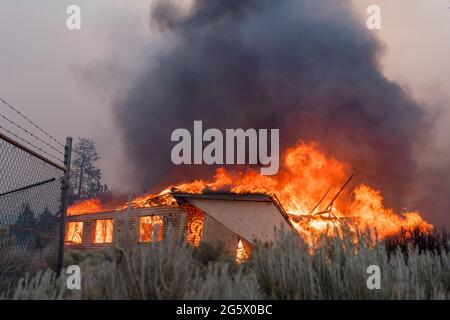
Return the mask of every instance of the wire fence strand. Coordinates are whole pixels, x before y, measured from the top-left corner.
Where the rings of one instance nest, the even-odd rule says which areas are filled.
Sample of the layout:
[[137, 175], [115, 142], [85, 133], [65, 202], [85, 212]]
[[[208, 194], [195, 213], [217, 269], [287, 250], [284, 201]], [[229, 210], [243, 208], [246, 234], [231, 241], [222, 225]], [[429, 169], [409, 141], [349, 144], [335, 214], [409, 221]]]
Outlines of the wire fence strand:
[[60, 163], [64, 163], [64, 161], [58, 158], [39, 147], [16, 134], [15, 133], [0, 125], [0, 130], [2, 130], [10, 135], [14, 136], [17, 139], [31, 147], [31, 148], [36, 150], [57, 161]]
[[57, 149], [53, 146], [49, 144], [45, 141], [40, 138], [18, 124], [4, 115], [0, 113], [0, 117], [7, 121], [9, 123], [18, 128], [27, 134], [34, 138], [40, 142], [44, 144], [51, 149], [62, 155], [63, 155], [63, 152]]
[[0, 102], [1, 102], [16, 113], [23, 118], [49, 138], [60, 146], [64, 148], [64, 145], [51, 135], [39, 126], [33, 121], [26, 116], [16, 108], [14, 107], [4, 99], [0, 97]]

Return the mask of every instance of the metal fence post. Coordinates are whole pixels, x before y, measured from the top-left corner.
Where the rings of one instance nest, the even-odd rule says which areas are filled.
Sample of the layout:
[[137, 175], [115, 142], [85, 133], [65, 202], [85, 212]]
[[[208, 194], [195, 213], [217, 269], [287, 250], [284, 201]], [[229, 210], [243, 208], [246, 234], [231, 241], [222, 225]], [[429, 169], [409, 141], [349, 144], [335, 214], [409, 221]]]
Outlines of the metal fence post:
[[67, 211], [68, 193], [70, 186], [70, 172], [71, 166], [72, 144], [72, 138], [67, 136], [64, 157], [65, 173], [61, 182], [61, 208], [60, 227], [58, 255], [56, 270], [59, 274], [63, 266], [64, 250], [65, 236]]

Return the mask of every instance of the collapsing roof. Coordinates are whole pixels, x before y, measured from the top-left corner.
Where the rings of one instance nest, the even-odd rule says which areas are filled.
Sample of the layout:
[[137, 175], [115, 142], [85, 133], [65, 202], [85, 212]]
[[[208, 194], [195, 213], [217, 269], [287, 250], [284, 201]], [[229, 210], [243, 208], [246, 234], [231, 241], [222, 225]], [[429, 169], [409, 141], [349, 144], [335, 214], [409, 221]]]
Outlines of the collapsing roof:
[[[182, 238], [188, 243], [195, 246], [220, 242], [224, 251], [231, 255], [235, 255], [238, 262], [244, 260], [251, 252], [256, 241], [277, 244], [277, 237], [276, 230], [295, 230], [289, 218], [276, 197], [265, 194], [245, 194], [210, 192], [198, 194], [182, 193], [175, 189], [169, 192], [147, 199], [143, 202], [131, 204], [125, 209], [106, 212], [87, 213], [69, 216], [67, 220], [66, 246], [73, 249], [88, 250], [104, 247], [122, 241], [139, 244], [167, 239], [167, 240]], [[170, 233], [172, 237], [166, 237]]]
[[276, 198], [265, 194], [251, 194], [219, 193], [215, 192], [198, 194], [183, 193], [172, 191], [172, 196], [181, 204], [188, 203], [198, 208], [213, 219], [252, 244], [256, 241], [271, 242], [276, 242], [276, 231], [281, 229], [288, 230], [294, 229], [288, 217]]

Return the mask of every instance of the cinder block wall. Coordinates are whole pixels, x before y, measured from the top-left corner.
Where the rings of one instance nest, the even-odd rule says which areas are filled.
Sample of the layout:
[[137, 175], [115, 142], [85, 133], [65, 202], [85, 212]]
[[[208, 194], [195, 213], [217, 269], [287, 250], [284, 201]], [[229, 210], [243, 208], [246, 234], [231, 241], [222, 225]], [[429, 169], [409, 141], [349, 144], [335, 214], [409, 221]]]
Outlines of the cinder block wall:
[[206, 215], [199, 209], [191, 205], [188, 204], [183, 206], [183, 212], [185, 213], [184, 218], [185, 220], [184, 225], [184, 229], [183, 231], [186, 236], [186, 242], [195, 246], [199, 246], [202, 238], [203, 237], [204, 221]]
[[[243, 243], [247, 253], [251, 253], [251, 244], [241, 238], [235, 233], [216, 220], [192, 205], [185, 205], [182, 207], [174, 207], [164, 206], [98, 213], [80, 215], [67, 217], [67, 222], [83, 222], [83, 226], [82, 243], [78, 244], [74, 243], [65, 243], [65, 249], [75, 249], [84, 251], [89, 250], [94, 250], [112, 246], [116, 244], [139, 244], [139, 234], [140, 218], [144, 216], [149, 216], [156, 215], [161, 217], [163, 221], [162, 238], [171, 241], [177, 241], [181, 239], [192, 245], [197, 246], [201, 243], [210, 243], [221, 242], [224, 246], [225, 251], [232, 256], [236, 256], [237, 244], [240, 239]], [[95, 237], [95, 226], [96, 220], [104, 220], [107, 219], [113, 219], [113, 239], [112, 243], [94, 243]]]
[[[161, 217], [163, 221], [163, 231], [162, 229], [163, 238], [167, 238], [169, 233], [171, 234], [170, 239], [174, 240], [184, 238], [185, 232], [185, 213], [181, 207], [159, 206], [161, 207], [155, 207], [140, 209], [128, 209], [130, 210], [87, 214], [67, 217], [67, 223], [74, 222], [83, 222], [82, 243], [78, 244], [74, 243], [66, 243], [64, 248], [69, 249], [87, 250], [104, 248], [116, 244], [135, 244], [139, 243], [139, 232], [140, 218], [144, 216], [149, 216], [156, 215]], [[96, 220], [104, 220], [107, 219], [113, 219], [113, 239], [112, 243], [94, 243], [95, 235], [95, 226]]]

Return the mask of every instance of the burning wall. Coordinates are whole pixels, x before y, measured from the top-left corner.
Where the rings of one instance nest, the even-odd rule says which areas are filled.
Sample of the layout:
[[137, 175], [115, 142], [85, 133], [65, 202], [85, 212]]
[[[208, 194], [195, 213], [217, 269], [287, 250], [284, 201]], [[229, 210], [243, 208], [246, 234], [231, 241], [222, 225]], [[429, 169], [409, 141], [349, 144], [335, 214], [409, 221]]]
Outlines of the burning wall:
[[180, 237], [184, 233], [183, 217], [184, 213], [181, 207], [160, 206], [143, 209], [145, 210], [135, 209], [116, 211], [98, 212], [69, 216], [67, 220], [66, 237], [66, 248], [73, 249], [87, 250], [101, 248], [119, 243], [139, 243], [144, 244], [150, 242], [162, 240], [166, 235], [170, 226], [174, 238]]
[[194, 207], [190, 205], [185, 205], [184, 209], [186, 213], [186, 238], [187, 242], [195, 246], [199, 246], [203, 235], [204, 215], [201, 211]]
[[276, 242], [275, 229], [292, 228], [287, 216], [270, 196], [259, 194], [246, 194], [218, 193], [196, 194], [170, 192], [172, 197], [177, 201], [178, 205], [162, 205], [145, 208], [106, 212], [90, 213], [69, 216], [66, 237], [66, 248], [86, 249], [99, 248], [119, 242], [144, 243], [161, 241], [164, 237], [174, 241], [181, 237], [194, 246], [198, 246], [201, 242], [213, 245], [220, 244], [226, 253], [236, 257], [237, 261], [241, 262], [248, 258], [255, 240], [267, 242]]

